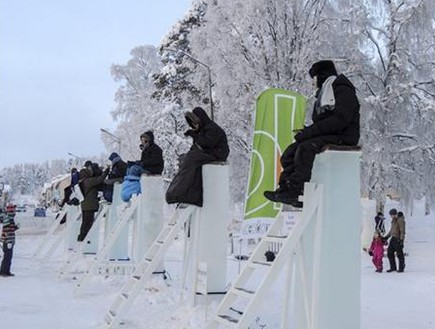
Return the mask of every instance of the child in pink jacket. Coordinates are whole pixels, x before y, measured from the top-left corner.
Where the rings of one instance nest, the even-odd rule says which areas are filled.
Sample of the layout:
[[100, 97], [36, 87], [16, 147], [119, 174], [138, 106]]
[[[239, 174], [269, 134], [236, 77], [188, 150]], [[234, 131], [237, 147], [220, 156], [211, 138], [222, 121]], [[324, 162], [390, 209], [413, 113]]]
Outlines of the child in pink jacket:
[[368, 252], [371, 257], [372, 255], [372, 261], [376, 269], [376, 272], [381, 273], [383, 269], [384, 244], [381, 236], [378, 231], [375, 231], [373, 239], [370, 247]]

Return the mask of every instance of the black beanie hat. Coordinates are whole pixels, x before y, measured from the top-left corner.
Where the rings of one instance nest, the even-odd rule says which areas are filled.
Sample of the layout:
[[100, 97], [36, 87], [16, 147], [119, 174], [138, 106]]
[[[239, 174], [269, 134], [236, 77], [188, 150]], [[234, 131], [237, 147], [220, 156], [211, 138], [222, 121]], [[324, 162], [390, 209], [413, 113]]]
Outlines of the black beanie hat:
[[337, 75], [337, 72], [334, 63], [330, 60], [324, 60], [316, 62], [312, 65], [309, 71], [309, 75], [310, 75], [312, 79], [315, 76], [326, 76]]
[[397, 215], [397, 210], [394, 208], [392, 208], [389, 212], [390, 215]]
[[86, 168], [90, 166], [92, 166], [92, 161], [88, 160], [84, 163], [84, 167]]

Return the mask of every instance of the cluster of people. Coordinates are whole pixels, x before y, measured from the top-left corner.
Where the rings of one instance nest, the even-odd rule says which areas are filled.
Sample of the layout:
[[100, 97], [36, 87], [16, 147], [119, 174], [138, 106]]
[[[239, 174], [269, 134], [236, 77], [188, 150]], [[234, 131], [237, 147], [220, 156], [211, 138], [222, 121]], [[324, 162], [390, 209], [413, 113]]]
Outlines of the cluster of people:
[[[385, 235], [384, 216], [380, 211], [375, 218], [375, 232], [368, 252], [376, 269], [376, 272], [381, 273], [383, 270], [384, 245], [388, 245], [387, 254], [390, 268], [386, 272], [390, 273], [393, 272], [404, 272], [405, 264], [404, 251], [403, 253], [405, 234], [405, 218], [403, 212], [397, 210], [394, 208], [389, 211], [389, 215], [391, 216], [391, 226], [389, 232]], [[398, 265], [396, 262], [396, 256], [398, 259]]]
[[[268, 200], [292, 205], [296, 207], [303, 207], [298, 198], [303, 192], [304, 183], [310, 180], [315, 156], [326, 144], [347, 145], [357, 145], [360, 136], [359, 111], [360, 107], [353, 84], [342, 74], [338, 75], [334, 63], [328, 59], [314, 63], [311, 67], [309, 73], [317, 90], [312, 117], [313, 123], [300, 131], [294, 136], [295, 142], [287, 147], [280, 159], [283, 170], [280, 176], [278, 188], [274, 191], [264, 191], [264, 197]], [[140, 174], [160, 175], [165, 167], [161, 148], [155, 143], [153, 131], [147, 131], [140, 136], [141, 160], [124, 162], [118, 153], [110, 154], [111, 167], [102, 170], [98, 164], [87, 160], [80, 171], [75, 168], [71, 171], [71, 184], [65, 190], [65, 197], [60, 204], [80, 205], [82, 212], [82, 223], [77, 240], [80, 242], [84, 240], [94, 221], [94, 217], [99, 208], [98, 194], [101, 190], [106, 201], [111, 203], [113, 196], [113, 185], [117, 182], [121, 182], [121, 198], [127, 202], [132, 195], [140, 193]], [[202, 165], [213, 162], [223, 162], [227, 160], [230, 151], [226, 134], [222, 128], [213, 121], [200, 106], [185, 114], [185, 118], [190, 128], [183, 135], [192, 138], [192, 147], [181, 159], [178, 171], [169, 186], [165, 196], [168, 204], [183, 203], [203, 207], [202, 180]], [[391, 249], [399, 247], [400, 243], [393, 242], [396, 232], [392, 231], [386, 236], [392, 236]], [[2, 263], [2, 274], [10, 273], [6, 263], [4, 272]], [[399, 266], [399, 271], [404, 269], [404, 261]], [[11, 256], [13, 249], [7, 249]]]
[[[77, 241], [82, 242], [93, 225], [95, 214], [100, 207], [98, 195], [102, 191], [105, 202], [112, 202], [114, 185], [116, 182], [121, 183], [121, 199], [127, 203], [134, 194], [141, 194], [140, 178], [142, 174], [155, 175], [161, 175], [164, 168], [163, 150], [156, 144], [153, 131], [147, 131], [140, 136], [141, 160], [124, 162], [117, 152], [110, 153], [109, 159], [112, 164], [103, 171], [98, 164], [89, 160], [85, 162], [84, 167], [79, 171], [73, 167], [71, 174], [71, 183], [65, 190], [65, 197], [59, 204], [80, 205], [82, 212], [82, 222]], [[226, 161], [229, 154], [229, 148], [226, 134], [222, 128], [209, 118], [205, 110], [200, 107], [196, 107], [192, 111], [185, 114], [186, 121], [190, 127], [184, 135], [192, 138], [193, 143], [190, 149], [183, 157], [178, 172], [170, 184], [166, 194], [166, 200], [168, 204], [179, 203], [191, 204], [201, 207], [203, 203], [202, 182], [202, 165], [213, 162]], [[81, 197], [76, 196], [79, 189]]]

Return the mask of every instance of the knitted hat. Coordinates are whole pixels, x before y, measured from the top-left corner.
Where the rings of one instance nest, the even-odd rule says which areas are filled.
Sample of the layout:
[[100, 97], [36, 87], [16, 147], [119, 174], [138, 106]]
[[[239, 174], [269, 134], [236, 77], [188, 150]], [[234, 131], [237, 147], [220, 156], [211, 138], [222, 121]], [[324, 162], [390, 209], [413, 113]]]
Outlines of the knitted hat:
[[16, 205], [10, 204], [8, 204], [5, 209], [6, 211], [6, 213], [15, 213], [16, 209]]
[[312, 65], [309, 71], [309, 75], [310, 75], [312, 79], [315, 76], [324, 76], [337, 75], [337, 72], [334, 63], [330, 60], [324, 60], [316, 62]]
[[397, 215], [397, 210], [394, 208], [392, 208], [389, 212], [389, 214], [395, 216], [393, 215]]
[[109, 157], [109, 160], [112, 161], [116, 158], [120, 156], [115, 152], [112, 152]]

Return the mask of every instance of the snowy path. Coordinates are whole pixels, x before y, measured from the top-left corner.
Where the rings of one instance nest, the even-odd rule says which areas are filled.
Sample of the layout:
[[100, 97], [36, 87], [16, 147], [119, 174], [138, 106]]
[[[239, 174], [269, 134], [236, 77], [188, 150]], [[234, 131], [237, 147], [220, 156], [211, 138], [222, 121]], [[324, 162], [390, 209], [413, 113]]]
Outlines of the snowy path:
[[[45, 227], [40, 223], [35, 224], [35, 219], [22, 216], [16, 219], [22, 223], [22, 230], [18, 236], [12, 268], [16, 276], [12, 278], [0, 278], [0, 328], [17, 329], [31, 328], [36, 329], [96, 329], [101, 325], [105, 313], [125, 279], [121, 277], [107, 279], [101, 278], [93, 279], [87, 289], [80, 295], [74, 294], [74, 282], [71, 276], [60, 277], [57, 271], [62, 265], [60, 252], [47, 262], [41, 264], [30, 258], [43, 236], [41, 232]], [[407, 220], [408, 231], [406, 242], [406, 250], [409, 254], [405, 273], [375, 273], [369, 256], [362, 254], [362, 309], [361, 313], [362, 329], [435, 329], [435, 216]], [[188, 328], [204, 328], [205, 310], [201, 308], [194, 310], [184, 305], [179, 306], [179, 274], [181, 266], [181, 246], [174, 245], [167, 258], [166, 267], [172, 277], [172, 286], [168, 288], [160, 277], [153, 278], [130, 312], [124, 329], [155, 329], [180, 328], [182, 323], [188, 323]], [[267, 325], [263, 328], [276, 328], [276, 321], [280, 317], [275, 303], [279, 300], [279, 282], [269, 297], [273, 302], [266, 305], [260, 316], [259, 323]], [[237, 271], [237, 262], [230, 260], [229, 265], [229, 273], [232, 277]], [[388, 268], [387, 259], [384, 257], [384, 268]]]

